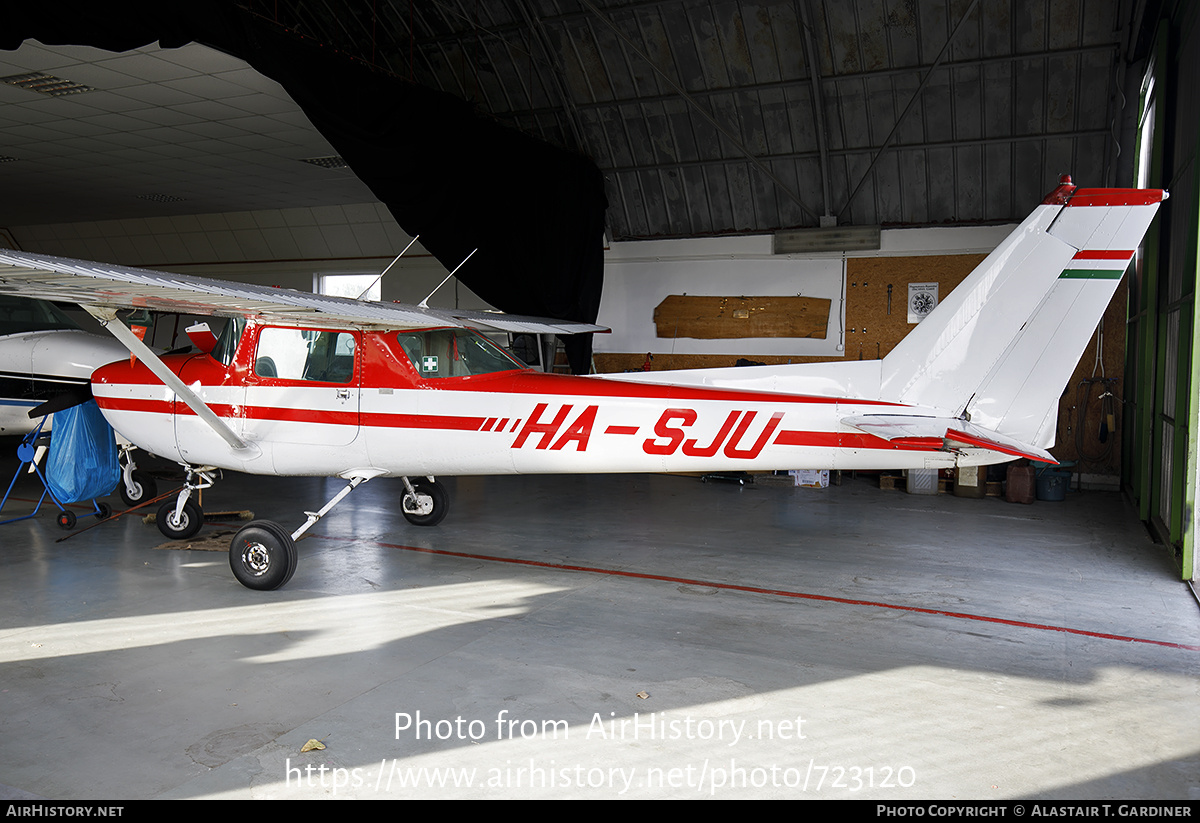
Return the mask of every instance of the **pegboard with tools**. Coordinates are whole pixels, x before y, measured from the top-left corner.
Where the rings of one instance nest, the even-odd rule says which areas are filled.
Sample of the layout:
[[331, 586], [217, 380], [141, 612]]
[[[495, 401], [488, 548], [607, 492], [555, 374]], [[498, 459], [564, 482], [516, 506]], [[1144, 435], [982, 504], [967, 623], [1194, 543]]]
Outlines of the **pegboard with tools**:
[[[877, 359], [886, 356], [916, 324], [909, 322], [910, 310], [915, 308], [918, 313], [929, 308], [928, 302], [910, 306], [910, 293], [927, 294], [936, 291], [937, 299], [943, 299], [987, 256], [980, 254], [931, 256], [851, 258], [847, 260], [845, 356], [850, 359]], [[910, 290], [910, 284], [925, 286], [935, 285], [936, 289], [922, 288]]]

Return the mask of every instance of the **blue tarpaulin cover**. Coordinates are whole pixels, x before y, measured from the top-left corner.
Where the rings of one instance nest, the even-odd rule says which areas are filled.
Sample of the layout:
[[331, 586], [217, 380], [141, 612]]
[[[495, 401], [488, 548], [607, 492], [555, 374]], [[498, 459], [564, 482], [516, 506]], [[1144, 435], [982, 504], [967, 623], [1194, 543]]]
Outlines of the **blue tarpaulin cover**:
[[120, 478], [118, 452], [112, 429], [102, 415], [94, 400], [54, 413], [46, 473], [47, 485], [53, 496], [62, 504], [105, 496], [113, 490]]

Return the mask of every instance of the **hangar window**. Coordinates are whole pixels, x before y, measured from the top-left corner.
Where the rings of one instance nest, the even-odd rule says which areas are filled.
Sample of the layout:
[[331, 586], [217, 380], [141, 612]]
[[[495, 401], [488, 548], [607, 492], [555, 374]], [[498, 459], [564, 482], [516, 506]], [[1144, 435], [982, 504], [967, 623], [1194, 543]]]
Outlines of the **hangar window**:
[[314, 276], [314, 291], [320, 294], [356, 299], [360, 298], [377, 302], [381, 300], [382, 279], [378, 273], [366, 273], [344, 272], [318, 274]]

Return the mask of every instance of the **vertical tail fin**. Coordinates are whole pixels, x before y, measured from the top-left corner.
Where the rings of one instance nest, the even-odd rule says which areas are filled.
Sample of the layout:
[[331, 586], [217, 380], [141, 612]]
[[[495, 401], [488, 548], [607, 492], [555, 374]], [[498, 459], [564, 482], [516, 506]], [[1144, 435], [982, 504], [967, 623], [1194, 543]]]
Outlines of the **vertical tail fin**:
[[957, 415], [968, 414], [974, 423], [1043, 448], [1053, 444], [1055, 411], [1059, 397], [1166, 193], [1160, 190], [1075, 188], [1065, 176], [1061, 185], [884, 359], [882, 367], [882, 398], [945, 410]]

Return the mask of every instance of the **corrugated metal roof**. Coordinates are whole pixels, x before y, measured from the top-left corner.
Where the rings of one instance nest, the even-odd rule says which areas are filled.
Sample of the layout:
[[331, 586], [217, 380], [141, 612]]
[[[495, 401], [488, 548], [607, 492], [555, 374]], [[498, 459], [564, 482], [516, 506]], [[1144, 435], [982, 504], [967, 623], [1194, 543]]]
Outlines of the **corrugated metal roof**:
[[916, 224], [1012, 220], [1021, 218], [1065, 172], [1084, 185], [1104, 185], [1111, 148], [1111, 105], [1122, 41], [1120, 0], [745, 0], [697, 2], [678, 0], [441, 0], [435, 3], [378, 2], [370, 5], [321, 0], [279, 4], [256, 0], [254, 6], [264, 16], [414, 81], [463, 97], [514, 128], [592, 156], [608, 179], [610, 233], [616, 239], [752, 232], [816, 224], [823, 213], [853, 224]]

